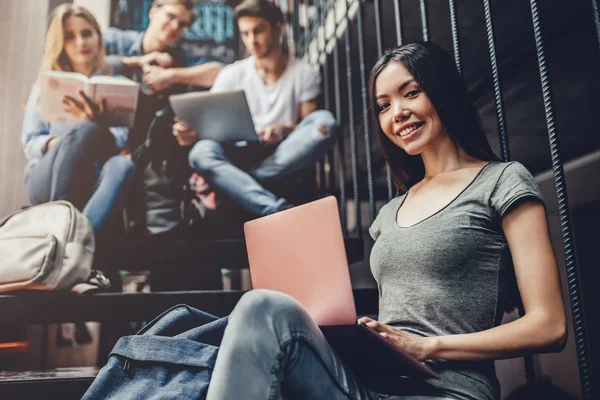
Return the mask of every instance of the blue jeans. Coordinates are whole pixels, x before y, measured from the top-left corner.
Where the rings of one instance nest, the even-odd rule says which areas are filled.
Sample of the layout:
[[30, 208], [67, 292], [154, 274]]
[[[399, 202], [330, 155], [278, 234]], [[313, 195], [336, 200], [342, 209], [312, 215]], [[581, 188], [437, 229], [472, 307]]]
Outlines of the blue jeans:
[[[270, 182], [282, 179], [292, 173], [307, 167], [315, 163], [333, 146], [337, 124], [332, 114], [325, 110], [319, 110], [310, 114], [302, 120], [295, 130], [277, 146], [273, 153], [268, 156], [256, 167], [249, 170], [245, 170], [235, 165], [227, 156], [224, 147], [218, 142], [211, 140], [202, 140], [195, 144], [189, 154], [189, 164], [197, 172], [206, 175], [213, 185], [253, 214], [260, 216], [271, 214], [281, 210], [286, 204], [286, 200], [277, 196], [264, 188], [259, 182]], [[318, 126], [323, 126], [329, 133], [323, 133]]]
[[129, 186], [133, 178], [134, 163], [127, 157], [116, 155], [117, 151], [112, 134], [93, 123], [82, 123], [75, 126], [71, 132], [57, 140], [55, 144], [28, 172], [25, 179], [31, 203], [34, 205], [57, 200], [67, 200], [74, 204], [90, 221], [95, 233], [99, 231], [107, 220], [122, 205]]
[[259, 400], [325, 399], [330, 400], [344, 399], [365, 400], [387, 399], [392, 400], [405, 400], [444, 399], [444, 395], [434, 396], [388, 396], [370, 392], [359, 383], [332, 349], [318, 327], [298, 302], [289, 296], [277, 292], [265, 290], [253, 290], [242, 297], [230, 316], [220, 347], [208, 391], [207, 400], [228, 400], [232, 399]]

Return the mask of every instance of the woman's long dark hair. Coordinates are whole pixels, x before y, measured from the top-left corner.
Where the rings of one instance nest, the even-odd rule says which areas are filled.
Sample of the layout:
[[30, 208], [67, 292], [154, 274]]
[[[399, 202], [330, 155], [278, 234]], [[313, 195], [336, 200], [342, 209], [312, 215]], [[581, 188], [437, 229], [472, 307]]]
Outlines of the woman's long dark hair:
[[375, 98], [375, 83], [382, 70], [393, 61], [404, 65], [428, 97], [452, 140], [470, 155], [478, 159], [487, 161], [498, 160], [497, 156], [494, 154], [486, 137], [477, 111], [470, 100], [463, 80], [456, 67], [453, 60], [440, 46], [430, 42], [415, 42], [386, 51], [373, 67], [369, 82], [369, 90], [372, 120], [383, 152], [395, 182], [398, 191], [404, 192], [424, 177], [424, 167], [421, 157], [408, 155], [405, 151], [389, 140], [380, 127]]

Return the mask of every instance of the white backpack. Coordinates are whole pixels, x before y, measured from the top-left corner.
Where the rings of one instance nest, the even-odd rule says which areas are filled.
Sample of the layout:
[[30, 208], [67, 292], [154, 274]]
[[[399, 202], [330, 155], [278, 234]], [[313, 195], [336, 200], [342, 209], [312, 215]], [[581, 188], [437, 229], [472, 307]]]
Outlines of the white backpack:
[[92, 227], [87, 218], [70, 203], [66, 201], [54, 201], [27, 208], [16, 212], [0, 220], [0, 292], [19, 290], [67, 290], [82, 291], [74, 287], [79, 284], [85, 284], [93, 275], [92, 267], [95, 245]]

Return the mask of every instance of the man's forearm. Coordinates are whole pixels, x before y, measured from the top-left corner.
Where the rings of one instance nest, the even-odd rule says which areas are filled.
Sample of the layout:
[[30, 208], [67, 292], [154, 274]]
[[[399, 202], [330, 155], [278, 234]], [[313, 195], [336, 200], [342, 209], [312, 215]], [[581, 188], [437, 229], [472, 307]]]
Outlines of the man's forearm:
[[143, 56], [134, 56], [130, 57], [122, 57], [121, 62], [127, 67], [132, 68], [141, 67], [143, 62]]
[[212, 87], [215, 79], [223, 67], [222, 64], [215, 62], [211, 62], [195, 66], [182, 68], [171, 68], [170, 71], [172, 74], [172, 83], [177, 84], [193, 85], [208, 88]]

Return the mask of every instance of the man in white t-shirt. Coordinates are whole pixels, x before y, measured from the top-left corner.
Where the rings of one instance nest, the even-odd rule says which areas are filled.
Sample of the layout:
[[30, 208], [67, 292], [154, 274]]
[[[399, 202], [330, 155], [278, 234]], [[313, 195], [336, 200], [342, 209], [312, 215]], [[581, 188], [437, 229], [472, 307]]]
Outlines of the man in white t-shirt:
[[[244, 89], [257, 133], [261, 136], [265, 147], [271, 150], [257, 163], [250, 165], [242, 160], [236, 162], [231, 157], [232, 149], [213, 140], [198, 140], [195, 132], [181, 122], [176, 122], [172, 131], [181, 146], [194, 145], [189, 154], [190, 166], [196, 171], [206, 176], [212, 184], [252, 213], [259, 216], [275, 213], [291, 206], [286, 200], [277, 196], [264, 188], [261, 183], [279, 180], [294, 172], [314, 164], [332, 147], [337, 124], [332, 114], [325, 110], [317, 110], [317, 98], [320, 93], [320, 73], [305, 62], [284, 54], [280, 45], [284, 15], [278, 7], [266, 0], [245, 0], [234, 10], [242, 39], [251, 56], [227, 66], [218, 75], [211, 90], [216, 92]], [[251, 157], [256, 148], [249, 147], [241, 150], [248, 152], [246, 159]], [[235, 151], [239, 156], [240, 148]]]

